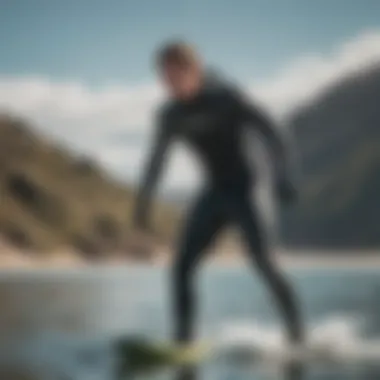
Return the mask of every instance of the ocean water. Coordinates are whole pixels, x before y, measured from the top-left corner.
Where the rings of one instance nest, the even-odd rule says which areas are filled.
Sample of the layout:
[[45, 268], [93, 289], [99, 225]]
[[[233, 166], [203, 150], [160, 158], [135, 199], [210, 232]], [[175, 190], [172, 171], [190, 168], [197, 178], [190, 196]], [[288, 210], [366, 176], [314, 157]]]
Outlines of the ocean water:
[[[113, 365], [112, 337], [129, 334], [141, 335], [153, 340], [169, 339], [171, 328], [169, 271], [159, 268], [144, 267], [118, 268], [63, 271], [16, 272], [0, 275], [0, 328], [4, 332], [14, 331], [8, 338], [6, 348], [0, 352], [0, 358], [14, 361], [40, 373], [39, 379], [60, 380], [63, 373], [70, 380], [114, 380]], [[304, 380], [344, 380], [348, 379], [373, 380], [380, 378], [380, 277], [378, 269], [310, 269], [287, 272], [299, 296], [301, 306], [308, 328], [308, 348], [293, 355], [304, 356], [306, 372]], [[206, 267], [199, 271], [196, 282], [199, 299], [198, 315], [199, 337], [215, 345], [215, 354], [198, 366], [198, 379], [233, 380], [254, 380], [287, 378], [283, 363], [293, 350], [283, 343], [281, 324], [270, 295], [259, 278], [247, 267]], [[171, 373], [156, 373], [142, 379], [169, 379], [175, 376]], [[91, 351], [92, 360], [78, 360]], [[11, 341], [23, 343], [12, 345]]]

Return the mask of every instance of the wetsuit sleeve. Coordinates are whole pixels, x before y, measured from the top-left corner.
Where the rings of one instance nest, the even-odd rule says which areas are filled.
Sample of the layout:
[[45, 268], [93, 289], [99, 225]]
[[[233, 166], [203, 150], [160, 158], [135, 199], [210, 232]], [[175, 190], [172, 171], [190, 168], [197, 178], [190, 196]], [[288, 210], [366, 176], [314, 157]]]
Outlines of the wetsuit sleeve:
[[135, 227], [146, 228], [148, 216], [151, 206], [151, 199], [165, 162], [167, 155], [168, 148], [172, 139], [172, 134], [169, 128], [167, 117], [161, 114], [156, 119], [157, 127], [150, 153], [144, 169], [141, 182], [138, 190], [133, 218], [133, 223]]
[[290, 150], [288, 145], [276, 126], [269, 116], [262, 110], [251, 102], [245, 95], [235, 91], [233, 94], [234, 101], [236, 105], [239, 115], [247, 125], [258, 131], [265, 140], [274, 160], [275, 177], [277, 181], [285, 180], [289, 180], [293, 177], [290, 162]]

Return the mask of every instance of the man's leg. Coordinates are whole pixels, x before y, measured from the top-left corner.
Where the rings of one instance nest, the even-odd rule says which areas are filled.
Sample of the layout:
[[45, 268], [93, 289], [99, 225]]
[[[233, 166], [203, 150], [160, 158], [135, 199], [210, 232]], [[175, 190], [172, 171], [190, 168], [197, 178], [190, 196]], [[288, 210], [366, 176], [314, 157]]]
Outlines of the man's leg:
[[207, 249], [217, 233], [225, 225], [225, 219], [222, 212], [222, 205], [217, 194], [211, 191], [207, 191], [197, 200], [193, 209], [190, 213], [184, 229], [182, 237], [179, 243], [179, 248], [175, 259], [173, 271], [174, 314], [175, 322], [175, 341], [184, 343], [189, 341], [193, 338], [194, 328], [195, 304], [194, 287], [193, 281], [196, 267], [203, 253]]
[[248, 245], [250, 255], [259, 271], [273, 295], [277, 305], [285, 323], [286, 331], [289, 341], [293, 343], [300, 343], [303, 339], [303, 327], [299, 307], [299, 303], [292, 288], [271, 257], [266, 237], [266, 233], [262, 227], [260, 217], [256, 208], [252, 204], [250, 200], [249, 194], [245, 193], [237, 196], [235, 194], [228, 203], [230, 207], [230, 211], [235, 222], [242, 231]]

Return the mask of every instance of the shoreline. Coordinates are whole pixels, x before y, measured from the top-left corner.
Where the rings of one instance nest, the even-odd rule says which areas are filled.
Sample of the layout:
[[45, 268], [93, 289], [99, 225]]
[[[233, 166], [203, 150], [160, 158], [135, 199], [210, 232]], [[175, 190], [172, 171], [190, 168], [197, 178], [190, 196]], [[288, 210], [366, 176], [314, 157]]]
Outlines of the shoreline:
[[[380, 250], [362, 251], [340, 251], [342, 252], [323, 250], [325, 251], [305, 251], [308, 253], [300, 253], [303, 251], [292, 253], [282, 250], [276, 250], [273, 255], [276, 263], [281, 267], [287, 269], [337, 269], [341, 268], [344, 269], [361, 268], [359, 269], [372, 268], [380, 268]], [[210, 261], [220, 266], [233, 267], [246, 265], [249, 259], [244, 253], [240, 252], [231, 257], [231, 255], [224, 257], [212, 259]]]
[[[98, 269], [114, 269], [150, 267], [166, 267], [171, 264], [172, 256], [168, 251], [162, 251], [157, 253], [152, 261], [134, 259], [117, 255], [106, 260], [86, 261], [75, 253], [70, 251], [58, 252], [48, 257], [40, 257], [26, 253], [0, 250], [0, 275], [4, 272], [17, 272], [21, 270], [61, 270], [76, 269], [83, 271]], [[317, 250], [288, 251], [281, 249], [276, 249], [273, 255], [275, 262], [281, 267], [285, 269], [348, 269], [356, 268], [361, 269], [380, 269], [380, 249], [367, 251], [353, 250], [349, 251]], [[239, 249], [232, 251], [224, 249], [209, 253], [204, 261], [204, 265], [232, 269], [247, 265], [249, 258]]]

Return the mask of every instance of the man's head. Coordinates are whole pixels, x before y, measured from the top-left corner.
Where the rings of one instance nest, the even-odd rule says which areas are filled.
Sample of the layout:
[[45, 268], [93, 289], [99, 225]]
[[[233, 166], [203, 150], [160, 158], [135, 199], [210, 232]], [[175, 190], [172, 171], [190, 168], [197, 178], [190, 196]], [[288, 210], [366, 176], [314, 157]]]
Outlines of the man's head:
[[199, 91], [202, 85], [202, 62], [196, 50], [188, 44], [183, 42], [173, 42], [164, 45], [158, 52], [156, 59], [156, 62], [160, 77], [171, 96], [181, 100], [186, 100], [195, 96]]

